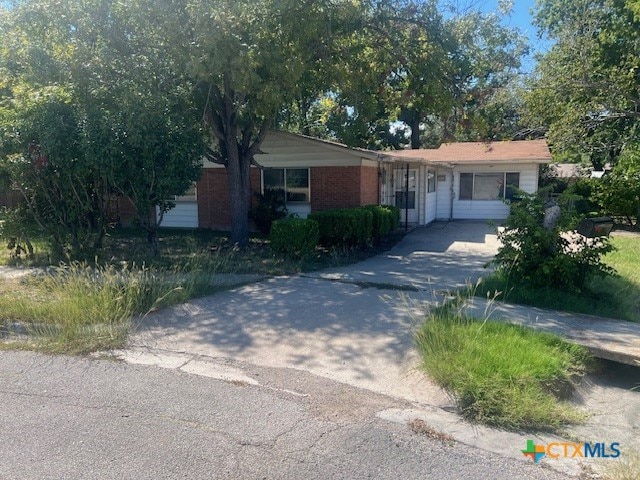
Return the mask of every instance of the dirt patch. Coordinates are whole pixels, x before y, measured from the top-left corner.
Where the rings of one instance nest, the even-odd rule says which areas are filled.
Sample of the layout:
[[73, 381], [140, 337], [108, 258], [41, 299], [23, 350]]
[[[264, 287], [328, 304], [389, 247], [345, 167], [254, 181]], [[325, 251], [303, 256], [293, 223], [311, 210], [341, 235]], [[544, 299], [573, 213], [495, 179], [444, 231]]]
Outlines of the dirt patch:
[[451, 443], [455, 441], [453, 437], [445, 433], [439, 431], [428, 425], [424, 420], [416, 418], [417, 419], [412, 420], [407, 424], [411, 431], [416, 434], [425, 436], [431, 439], [437, 440], [441, 441], [445, 443]]

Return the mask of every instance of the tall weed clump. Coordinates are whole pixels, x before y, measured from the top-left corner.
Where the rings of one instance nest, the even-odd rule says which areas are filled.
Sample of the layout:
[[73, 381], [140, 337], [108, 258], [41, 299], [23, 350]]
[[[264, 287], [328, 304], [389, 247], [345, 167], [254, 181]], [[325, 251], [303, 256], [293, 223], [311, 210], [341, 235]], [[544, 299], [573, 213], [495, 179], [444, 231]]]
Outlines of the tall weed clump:
[[6, 324], [20, 325], [27, 333], [28, 342], [36, 342], [41, 350], [70, 353], [83, 353], [122, 346], [126, 341], [134, 318], [159, 308], [178, 303], [211, 290], [211, 272], [195, 264], [178, 269], [168, 270], [126, 264], [121, 266], [90, 266], [85, 263], [73, 263], [50, 269], [45, 273], [24, 280], [12, 286], [10, 294], [0, 297], [0, 319]]
[[564, 401], [573, 390], [575, 379], [585, 372], [589, 363], [589, 357], [585, 348], [567, 343], [555, 335], [537, 332], [517, 325], [474, 320], [446, 309], [430, 315], [416, 333], [415, 341], [422, 358], [422, 365], [427, 374], [454, 397], [462, 415], [470, 421], [513, 430], [530, 429], [545, 431], [558, 431], [564, 424], [580, 422], [584, 415]]

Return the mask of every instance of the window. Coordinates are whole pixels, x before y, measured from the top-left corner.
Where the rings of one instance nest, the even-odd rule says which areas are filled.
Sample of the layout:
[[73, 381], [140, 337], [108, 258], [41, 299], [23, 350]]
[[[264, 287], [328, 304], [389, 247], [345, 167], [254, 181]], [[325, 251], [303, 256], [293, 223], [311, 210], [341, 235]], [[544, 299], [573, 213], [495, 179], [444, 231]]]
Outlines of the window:
[[460, 173], [460, 183], [459, 200], [471, 200], [473, 191], [473, 173]]
[[428, 169], [427, 172], [427, 191], [428, 193], [435, 192], [436, 188], [436, 173], [434, 170]]
[[516, 195], [517, 191], [519, 188], [519, 184], [520, 172], [515, 172], [511, 173], [506, 173], [506, 186], [504, 199], [513, 200]]
[[495, 173], [482, 172], [478, 173], [460, 173], [460, 183], [459, 200], [488, 200], [513, 199], [516, 191], [519, 187], [520, 172], [509, 172]]
[[184, 194], [179, 196], [174, 196], [173, 201], [178, 202], [197, 202], [197, 192], [196, 183], [194, 182]]
[[395, 196], [396, 203], [396, 207], [402, 210], [407, 209], [415, 209], [415, 191], [408, 191], [410, 192], [402, 191], [396, 191], [396, 198]]
[[280, 195], [289, 203], [308, 203], [310, 200], [309, 183], [309, 168], [293, 169], [270, 168], [263, 170], [263, 192], [271, 191]]

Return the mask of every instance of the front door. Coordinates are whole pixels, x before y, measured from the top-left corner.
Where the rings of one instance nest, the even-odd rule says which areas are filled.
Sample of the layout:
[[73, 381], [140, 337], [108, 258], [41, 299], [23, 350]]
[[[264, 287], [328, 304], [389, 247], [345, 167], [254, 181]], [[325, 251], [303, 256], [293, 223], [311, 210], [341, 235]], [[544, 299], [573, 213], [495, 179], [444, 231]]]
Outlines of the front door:
[[396, 170], [394, 178], [395, 200], [395, 204], [401, 211], [401, 222], [418, 223], [417, 196], [416, 192], [417, 188], [417, 169], [404, 169], [400, 170]]

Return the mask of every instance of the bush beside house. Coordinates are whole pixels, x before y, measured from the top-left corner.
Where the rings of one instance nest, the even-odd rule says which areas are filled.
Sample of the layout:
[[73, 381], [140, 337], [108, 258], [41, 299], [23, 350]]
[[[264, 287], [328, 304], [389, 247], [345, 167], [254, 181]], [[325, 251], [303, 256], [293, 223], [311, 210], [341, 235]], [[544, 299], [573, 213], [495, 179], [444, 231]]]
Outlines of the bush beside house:
[[333, 209], [313, 213], [308, 216], [319, 224], [320, 244], [328, 248], [335, 247], [362, 247], [371, 243], [373, 236], [373, 213], [363, 208]]
[[368, 205], [364, 207], [362, 207], [373, 214], [373, 240], [379, 240], [390, 232], [398, 228], [400, 221], [400, 211], [397, 207], [388, 205]]
[[379, 240], [390, 232], [398, 228], [400, 221], [400, 211], [396, 206], [378, 205], [368, 205], [363, 207], [326, 210], [312, 213], [308, 217], [317, 221], [319, 226], [320, 244], [328, 248], [344, 248], [363, 247]]
[[292, 217], [273, 221], [271, 228], [270, 236], [271, 248], [276, 252], [292, 257], [303, 258], [313, 253], [318, 244], [319, 234], [318, 223], [312, 219], [304, 219]]

